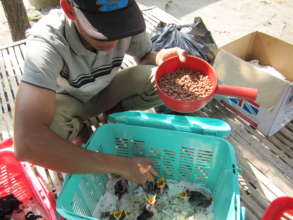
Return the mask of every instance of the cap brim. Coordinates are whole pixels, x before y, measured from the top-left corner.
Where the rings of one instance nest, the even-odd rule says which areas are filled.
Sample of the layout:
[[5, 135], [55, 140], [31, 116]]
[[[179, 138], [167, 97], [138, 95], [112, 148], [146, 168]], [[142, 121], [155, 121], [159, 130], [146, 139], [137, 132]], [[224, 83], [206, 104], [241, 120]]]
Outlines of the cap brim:
[[74, 7], [76, 15], [78, 21], [81, 26], [88, 35], [98, 40], [107, 41], [118, 40], [127, 37], [135, 35], [145, 31], [146, 27], [144, 19], [140, 10], [134, 0], [134, 2], [126, 8], [115, 11], [104, 13], [89, 13]]

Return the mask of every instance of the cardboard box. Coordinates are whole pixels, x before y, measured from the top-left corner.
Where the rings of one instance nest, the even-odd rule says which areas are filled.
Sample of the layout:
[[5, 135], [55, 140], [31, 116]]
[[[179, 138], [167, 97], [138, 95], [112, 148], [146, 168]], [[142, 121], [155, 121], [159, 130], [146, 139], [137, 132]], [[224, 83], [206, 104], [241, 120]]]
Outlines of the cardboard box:
[[[274, 134], [293, 119], [293, 45], [276, 38], [260, 32], [253, 32], [220, 48], [214, 63], [214, 67], [218, 75], [219, 83], [230, 85], [244, 86], [254, 88], [258, 88], [258, 96], [255, 103], [232, 97], [216, 96], [219, 101], [238, 114], [252, 125], [257, 128], [265, 135], [270, 136]], [[278, 71], [287, 79], [281, 79], [268, 73], [247, 61], [258, 59], [261, 65], [266, 65], [274, 67]]]

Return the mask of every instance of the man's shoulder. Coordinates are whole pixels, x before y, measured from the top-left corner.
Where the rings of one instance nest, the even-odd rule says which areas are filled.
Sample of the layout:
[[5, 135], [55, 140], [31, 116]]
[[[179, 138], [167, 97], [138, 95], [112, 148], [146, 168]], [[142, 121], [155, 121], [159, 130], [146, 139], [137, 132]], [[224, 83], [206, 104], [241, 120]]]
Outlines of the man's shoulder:
[[31, 29], [29, 29], [27, 33], [28, 37], [28, 38], [32, 38], [37, 37], [47, 39], [55, 38], [59, 38], [64, 36], [64, 27], [66, 19], [65, 15], [61, 9], [52, 9], [48, 14], [41, 18], [38, 22], [33, 25]]

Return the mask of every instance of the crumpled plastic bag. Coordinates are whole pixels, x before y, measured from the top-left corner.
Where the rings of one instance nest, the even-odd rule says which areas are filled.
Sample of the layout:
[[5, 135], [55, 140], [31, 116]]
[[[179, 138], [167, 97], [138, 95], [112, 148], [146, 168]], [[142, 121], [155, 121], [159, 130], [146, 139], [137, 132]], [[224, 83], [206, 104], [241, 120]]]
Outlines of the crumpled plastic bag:
[[151, 35], [153, 51], [158, 51], [161, 49], [165, 48], [179, 47], [186, 50], [189, 55], [196, 56], [201, 58], [212, 64], [215, 58], [217, 50], [217, 46], [212, 37], [211, 33], [207, 29], [200, 17], [195, 17], [193, 23], [188, 25], [179, 25], [172, 23], [168, 23], [160, 22], [156, 28]]

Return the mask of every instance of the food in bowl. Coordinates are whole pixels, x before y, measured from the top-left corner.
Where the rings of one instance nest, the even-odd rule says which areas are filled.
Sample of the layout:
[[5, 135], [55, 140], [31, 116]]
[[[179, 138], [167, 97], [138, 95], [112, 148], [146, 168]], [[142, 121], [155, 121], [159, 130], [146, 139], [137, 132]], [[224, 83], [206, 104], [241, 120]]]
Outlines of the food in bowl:
[[208, 76], [198, 71], [196, 71], [186, 68], [178, 68], [176, 71], [168, 73], [162, 76], [158, 81], [158, 85], [163, 92], [170, 97], [177, 100], [188, 101], [193, 101], [202, 98], [207, 97], [211, 93], [213, 89], [213, 85], [211, 81]]

